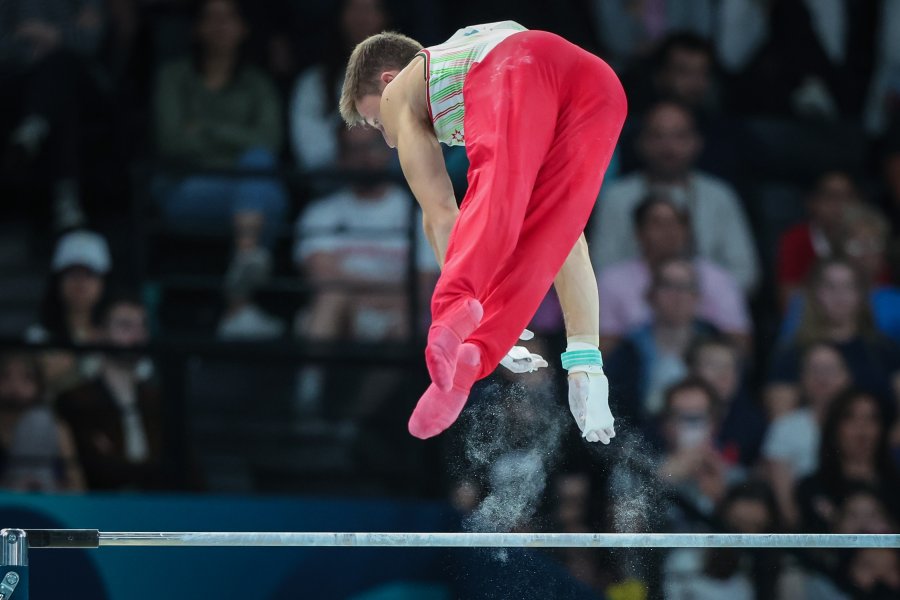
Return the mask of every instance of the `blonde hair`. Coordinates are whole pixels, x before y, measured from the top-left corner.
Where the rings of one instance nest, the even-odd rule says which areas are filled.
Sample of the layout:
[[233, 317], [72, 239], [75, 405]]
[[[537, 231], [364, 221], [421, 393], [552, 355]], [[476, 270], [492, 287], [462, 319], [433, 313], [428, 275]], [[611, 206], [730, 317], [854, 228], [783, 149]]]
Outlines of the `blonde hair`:
[[863, 204], [846, 207], [843, 219], [843, 225], [845, 234], [850, 232], [857, 228], [862, 228], [873, 229], [881, 241], [886, 240], [890, 233], [890, 227], [884, 216], [877, 210]]
[[419, 42], [396, 32], [382, 32], [366, 39], [357, 45], [350, 56], [346, 69], [339, 106], [341, 116], [347, 125], [351, 127], [362, 123], [363, 119], [356, 107], [356, 101], [367, 95], [380, 93], [379, 84], [379, 75], [386, 70], [403, 69], [423, 47]]

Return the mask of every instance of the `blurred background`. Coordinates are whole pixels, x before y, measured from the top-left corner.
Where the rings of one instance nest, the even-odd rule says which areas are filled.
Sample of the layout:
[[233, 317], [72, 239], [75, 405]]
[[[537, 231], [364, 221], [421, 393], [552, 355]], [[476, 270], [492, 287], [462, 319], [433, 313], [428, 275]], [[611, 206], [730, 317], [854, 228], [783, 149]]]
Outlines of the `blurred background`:
[[[900, 56], [899, 0], [254, 0], [0, 0], [0, 486], [0, 513], [5, 527], [98, 527], [109, 530], [688, 531], [897, 533], [900, 520]], [[565, 380], [557, 359], [566, 342], [559, 305], [551, 291], [533, 320], [531, 349], [549, 358], [551, 368], [528, 376], [498, 373], [477, 386], [460, 423], [434, 441], [413, 440], [405, 421], [428, 382], [422, 358], [431, 289], [439, 273], [395, 156], [374, 130], [344, 128], [336, 111], [345, 62], [356, 42], [389, 28], [434, 46], [465, 25], [508, 19], [559, 34], [603, 57], [617, 70], [629, 96], [629, 117], [587, 233], [601, 296], [601, 337], [618, 435], [609, 448], [583, 444], [567, 411]], [[900, 556], [893, 550], [754, 552], [597, 550], [545, 552], [191, 551], [32, 556], [35, 598], [150, 598], [154, 573], [166, 570], [176, 598], [692, 598], [900, 598]], [[456, 147], [445, 157], [459, 200], [465, 195], [467, 160]], [[249, 568], [258, 578], [251, 596], [237, 595], [233, 573]]]

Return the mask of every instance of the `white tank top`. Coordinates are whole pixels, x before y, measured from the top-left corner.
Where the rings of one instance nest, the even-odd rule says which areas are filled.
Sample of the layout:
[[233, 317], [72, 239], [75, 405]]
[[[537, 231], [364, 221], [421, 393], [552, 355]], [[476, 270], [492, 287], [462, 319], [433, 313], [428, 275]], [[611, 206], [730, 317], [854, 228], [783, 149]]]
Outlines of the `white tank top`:
[[428, 89], [427, 97], [429, 114], [438, 140], [447, 145], [465, 145], [463, 87], [468, 72], [472, 65], [483, 60], [490, 51], [509, 36], [527, 29], [513, 20], [463, 27], [444, 43], [423, 49], [419, 54], [425, 58], [425, 73]]

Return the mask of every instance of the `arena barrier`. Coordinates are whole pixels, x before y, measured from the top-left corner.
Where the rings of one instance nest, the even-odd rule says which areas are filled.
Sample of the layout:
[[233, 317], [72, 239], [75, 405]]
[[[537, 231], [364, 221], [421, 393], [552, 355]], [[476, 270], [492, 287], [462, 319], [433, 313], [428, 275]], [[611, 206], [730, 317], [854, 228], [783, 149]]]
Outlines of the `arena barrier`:
[[286, 547], [481, 548], [753, 548], [759, 549], [788, 548], [900, 548], [900, 534], [804, 534], [668, 533], [467, 533], [291, 532], [104, 532], [88, 529], [3, 529], [0, 533], [0, 600], [28, 600], [28, 553], [30, 549], [53, 548], [94, 548], [111, 546], [220, 547]]

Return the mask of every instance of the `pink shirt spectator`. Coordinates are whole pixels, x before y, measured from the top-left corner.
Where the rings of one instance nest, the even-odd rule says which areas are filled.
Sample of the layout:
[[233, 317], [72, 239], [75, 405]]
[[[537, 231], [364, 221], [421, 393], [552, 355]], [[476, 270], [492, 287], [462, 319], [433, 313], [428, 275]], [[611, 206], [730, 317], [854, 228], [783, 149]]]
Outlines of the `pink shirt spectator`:
[[[645, 296], [651, 280], [651, 272], [646, 262], [636, 259], [630, 259], [612, 265], [600, 272], [598, 279], [600, 303], [600, 330], [602, 335], [612, 336], [624, 335], [637, 326], [645, 323], [651, 318], [651, 311]], [[737, 283], [729, 273], [707, 259], [698, 258], [693, 261], [700, 281], [700, 298], [697, 316], [727, 333], [736, 334], [749, 334], [751, 326], [747, 304]]]

